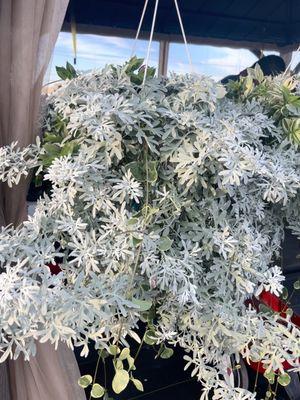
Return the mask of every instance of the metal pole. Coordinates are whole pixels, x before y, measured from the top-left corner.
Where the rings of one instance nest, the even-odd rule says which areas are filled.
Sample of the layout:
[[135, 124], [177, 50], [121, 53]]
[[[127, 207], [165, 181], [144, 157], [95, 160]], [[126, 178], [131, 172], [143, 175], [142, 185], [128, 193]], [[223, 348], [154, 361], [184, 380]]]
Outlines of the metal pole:
[[169, 47], [169, 41], [165, 40], [161, 40], [159, 43], [159, 59], [158, 72], [158, 76], [166, 76], [168, 71], [168, 67]]

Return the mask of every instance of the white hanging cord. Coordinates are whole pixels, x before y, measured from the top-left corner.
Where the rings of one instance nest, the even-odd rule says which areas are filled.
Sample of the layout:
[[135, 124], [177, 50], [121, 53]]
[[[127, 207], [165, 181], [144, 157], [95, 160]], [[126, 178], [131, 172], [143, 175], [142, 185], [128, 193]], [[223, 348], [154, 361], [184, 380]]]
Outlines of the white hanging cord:
[[175, 5], [179, 22], [185, 46], [185, 48], [186, 52], [190, 67], [191, 73], [193, 70], [193, 66], [191, 57], [187, 41], [183, 24], [177, 0], [174, 0]]
[[159, 0], [156, 0], [155, 5], [152, 22], [151, 31], [148, 46], [146, 59], [145, 64], [144, 74], [143, 81], [142, 85], [144, 86], [146, 79], [149, 61], [150, 55], [151, 46], [152, 42], [155, 25], [157, 13], [158, 6]]
[[140, 33], [140, 32], [143, 22], [145, 14], [148, 5], [148, 1], [150, 0], [145, 0], [144, 6], [139, 23], [139, 24], [134, 41], [134, 42], [130, 58], [132, 58], [133, 57], [136, 50], [137, 43]]

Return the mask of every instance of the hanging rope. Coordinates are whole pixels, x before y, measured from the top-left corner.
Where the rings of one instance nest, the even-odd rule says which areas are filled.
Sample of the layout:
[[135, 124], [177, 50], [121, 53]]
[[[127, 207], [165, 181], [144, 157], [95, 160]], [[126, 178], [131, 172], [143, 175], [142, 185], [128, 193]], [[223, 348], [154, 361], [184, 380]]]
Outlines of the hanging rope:
[[[153, 15], [150, 35], [145, 63], [145, 67], [144, 72], [143, 81], [142, 85], [144, 86], [146, 80], [149, 62], [151, 48], [153, 37], [154, 32], [158, 6], [159, 0], [156, 0]], [[182, 35], [184, 41], [185, 49], [190, 67], [191, 73], [193, 70], [193, 66], [191, 57], [182, 20], [180, 11], [177, 0], [174, 0], [174, 2], [179, 22]], [[145, 0], [144, 6], [142, 12], [138, 27], [135, 38], [131, 54], [132, 58], [136, 50], [137, 43], [140, 33], [144, 18], [147, 8], [149, 0]]]
[[193, 66], [191, 57], [187, 41], [183, 24], [177, 0], [174, 0], [175, 5], [179, 22], [185, 46], [185, 48], [186, 52], [190, 67], [191, 73], [193, 70]]
[[157, 13], [158, 6], [159, 0], [156, 0], [155, 5], [153, 16], [151, 29], [149, 41], [148, 46], [146, 59], [145, 64], [144, 74], [143, 81], [142, 85], [144, 86], [146, 79], [149, 61], [151, 48], [154, 31]]
[[143, 22], [145, 14], [148, 5], [148, 1], [150, 0], [145, 0], [144, 6], [143, 9], [139, 23], [135, 38], [131, 54], [131, 59], [133, 57], [136, 50], [137, 43], [140, 33], [140, 32]]

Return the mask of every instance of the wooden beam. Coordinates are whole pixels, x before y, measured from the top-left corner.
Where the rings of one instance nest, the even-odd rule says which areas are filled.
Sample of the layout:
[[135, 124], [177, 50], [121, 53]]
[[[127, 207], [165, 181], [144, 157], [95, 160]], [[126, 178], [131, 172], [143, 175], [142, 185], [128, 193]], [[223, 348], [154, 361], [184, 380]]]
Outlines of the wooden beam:
[[[187, 39], [189, 43], [193, 44], [208, 45], [222, 47], [242, 48], [253, 49], [271, 50], [280, 51], [280, 49], [276, 43], [260, 43], [241, 40], [243, 41], [238, 41], [227, 39], [204, 38], [187, 34]], [[136, 30], [127, 29], [103, 26], [89, 25], [77, 23], [77, 33], [82, 34], [91, 34], [129, 38], [134, 38], [136, 34]], [[176, 43], [182, 43], [182, 34], [177, 35], [169, 34], [154, 33], [153, 40], [159, 41], [163, 40]], [[140, 39], [149, 40], [149, 32], [140, 31]], [[70, 24], [64, 23], [61, 31], [70, 32]], [[285, 46], [284, 49], [289, 49], [292, 51], [298, 47], [298, 43], [293, 45]]]
[[162, 39], [159, 43], [159, 59], [158, 72], [158, 76], [166, 76], [167, 74], [168, 68], [169, 48], [169, 41], [163, 40]]

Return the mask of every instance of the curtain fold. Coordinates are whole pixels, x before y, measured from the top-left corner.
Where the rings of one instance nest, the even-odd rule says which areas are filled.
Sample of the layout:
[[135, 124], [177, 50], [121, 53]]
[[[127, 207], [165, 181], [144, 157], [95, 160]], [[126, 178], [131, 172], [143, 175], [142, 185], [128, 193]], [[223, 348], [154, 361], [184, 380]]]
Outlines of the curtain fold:
[[[45, 73], [59, 32], [61, 27], [69, 0], [0, 0], [0, 146], [17, 140], [20, 147], [25, 146], [33, 142], [38, 131], [38, 121], [41, 90]], [[79, 372], [74, 353], [61, 343], [57, 352], [49, 343], [42, 344], [37, 343], [37, 355], [26, 363], [23, 358], [0, 365], [0, 400], [85, 400], [85, 394], [77, 384]], [[10, 224], [19, 225], [26, 217], [26, 195], [29, 181], [22, 180], [19, 185], [10, 189], [6, 184], [0, 184], [0, 225]]]

